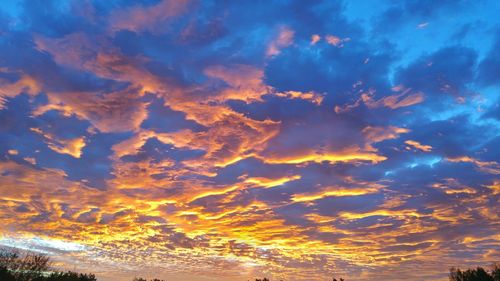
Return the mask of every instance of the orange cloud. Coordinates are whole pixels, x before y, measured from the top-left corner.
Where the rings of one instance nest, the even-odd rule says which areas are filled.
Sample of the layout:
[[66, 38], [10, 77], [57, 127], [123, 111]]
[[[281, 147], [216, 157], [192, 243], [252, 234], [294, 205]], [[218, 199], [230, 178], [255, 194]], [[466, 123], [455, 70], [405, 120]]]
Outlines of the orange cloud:
[[297, 202], [305, 202], [314, 201], [328, 197], [336, 197], [353, 196], [357, 196], [375, 193], [379, 191], [379, 189], [375, 187], [357, 188], [350, 188], [331, 186], [333, 187], [324, 188], [317, 192], [313, 192], [304, 194], [294, 194], [292, 197], [292, 201]]
[[287, 47], [292, 44], [294, 35], [294, 31], [287, 27], [282, 27], [279, 31], [278, 36], [270, 42], [267, 49], [266, 54], [268, 57], [275, 56], [279, 54], [283, 48]]
[[275, 94], [276, 96], [283, 97], [290, 99], [300, 99], [309, 101], [319, 106], [322, 102], [324, 97], [321, 95], [317, 93], [311, 91], [309, 92], [291, 91], [287, 91], [285, 92], [280, 92]]
[[209, 123], [211, 127], [205, 131], [195, 133], [189, 130], [185, 130], [172, 133], [157, 133], [150, 131], [142, 130], [128, 140], [123, 141], [122, 143], [116, 144], [113, 148], [117, 157], [136, 154], [139, 148], [149, 139], [154, 137], [163, 143], [170, 144], [178, 148], [194, 150], [201, 150], [205, 151], [204, 155], [198, 158], [183, 161], [183, 165], [207, 174], [212, 174], [215, 169], [227, 166], [239, 161], [253, 156], [259, 151], [263, 150], [267, 142], [279, 132], [279, 123], [268, 120], [260, 121], [256, 121], [243, 116], [240, 114], [233, 113], [220, 116], [221, 120], [211, 124]]
[[314, 45], [321, 40], [321, 36], [317, 34], [315, 34], [311, 36], [311, 43], [309, 44]]
[[86, 145], [84, 137], [79, 137], [71, 139], [61, 139], [51, 134], [43, 132], [40, 128], [31, 128], [31, 130], [41, 135], [46, 139], [48, 147], [54, 151], [61, 154], [67, 154], [73, 156], [71, 157], [80, 158], [81, 154], [82, 154], [82, 150]]
[[148, 7], [136, 6], [121, 10], [114, 11], [110, 16], [109, 21], [109, 27], [113, 32], [121, 30], [128, 30], [136, 32], [150, 31], [153, 32], [165, 32], [165, 25], [161, 25], [157, 23], [168, 23], [173, 18], [187, 11], [188, 5], [191, 1], [187, 0], [163, 0], [155, 5]]
[[458, 180], [451, 178], [446, 178], [441, 182], [432, 184], [433, 189], [434, 188], [443, 190], [446, 194], [461, 194], [459, 193], [473, 194], [477, 193], [475, 189], [464, 185], [459, 182]]
[[463, 156], [459, 157], [449, 157], [445, 159], [450, 162], [456, 163], [460, 162], [471, 163], [477, 166], [479, 170], [480, 170], [487, 173], [496, 174], [500, 174], [500, 165], [495, 161], [481, 161], [471, 157], [467, 156]]
[[140, 125], [148, 116], [146, 108], [148, 103], [138, 101], [138, 93], [133, 89], [129, 89], [122, 91], [109, 93], [102, 95], [97, 95], [94, 93], [49, 93], [49, 103], [38, 107], [34, 112], [34, 116], [39, 116], [50, 110], [58, 110], [65, 116], [69, 116], [74, 115], [81, 119], [90, 121], [94, 127], [103, 132], [114, 132], [133, 131], [138, 129]]
[[[373, 97], [375, 92], [374, 90], [370, 90], [362, 94], [360, 98], [353, 104], [350, 104], [342, 106], [335, 106], [334, 110], [336, 113], [340, 113], [347, 112], [357, 107], [363, 102], [368, 108], [374, 108], [387, 107], [392, 109], [396, 109], [411, 106], [420, 103], [424, 101], [424, 94], [420, 92], [416, 93], [412, 93], [410, 89], [406, 89], [399, 94], [391, 95], [387, 96], [376, 101]], [[396, 91], [400, 91], [402, 87], [395, 87], [394, 90]]]
[[211, 77], [220, 79], [226, 82], [231, 88], [223, 90], [218, 98], [222, 101], [231, 99], [236, 100], [241, 100], [246, 102], [257, 101], [261, 101], [261, 96], [265, 94], [269, 91], [269, 87], [265, 86], [262, 81], [264, 75], [262, 70], [256, 68], [248, 65], [235, 65], [230, 67], [219, 65], [217, 66], [213, 66], [205, 69], [205, 74]]
[[367, 142], [371, 143], [375, 143], [380, 142], [385, 140], [398, 138], [400, 134], [407, 133], [411, 131], [409, 129], [391, 126], [385, 127], [376, 127], [368, 126], [363, 129], [362, 132], [364, 135]]
[[400, 134], [408, 133], [410, 130], [405, 128], [401, 128], [392, 126], [384, 127], [376, 127], [368, 126], [363, 129], [362, 132], [365, 138], [366, 143], [365, 148], [368, 151], [378, 151], [371, 145], [385, 140], [398, 138]]
[[260, 187], [269, 188], [280, 186], [288, 182], [300, 179], [302, 177], [299, 175], [295, 175], [295, 176], [272, 179], [260, 177], [254, 177], [245, 179], [244, 183], [254, 184]]
[[207, 76], [222, 80], [228, 84], [229, 88], [226, 88], [219, 92], [217, 96], [209, 98], [214, 101], [223, 102], [227, 100], [241, 100], [247, 103], [260, 101], [261, 103], [263, 95], [269, 94], [290, 99], [301, 99], [310, 101], [315, 104], [320, 105], [323, 99], [323, 96], [311, 91], [309, 92], [292, 91], [280, 92], [276, 92], [272, 87], [265, 85], [263, 81], [264, 71], [253, 66], [240, 64], [238, 65], [224, 66], [220, 65], [212, 66], [205, 69], [204, 72]]
[[344, 219], [352, 220], [355, 219], [360, 219], [375, 216], [401, 217], [420, 217], [421, 215], [415, 210], [400, 210], [396, 211], [390, 210], [386, 210], [380, 209], [382, 210], [378, 210], [364, 213], [342, 212], [340, 213], [340, 217]]
[[377, 163], [386, 160], [387, 158], [383, 156], [378, 155], [374, 153], [362, 152], [357, 149], [349, 149], [344, 151], [319, 153], [314, 152], [303, 154], [299, 154], [294, 156], [266, 157], [262, 157], [262, 159], [265, 163], [276, 164], [300, 164], [304, 163], [313, 162], [320, 163], [325, 161], [333, 163], [340, 162], [365, 162]]
[[500, 181], [496, 180], [490, 185], [488, 186], [487, 187], [492, 190], [494, 196], [495, 195], [500, 194]]
[[335, 46], [339, 46], [340, 45], [342, 41], [343, 40], [338, 37], [333, 35], [327, 35], [325, 38], [328, 44]]
[[4, 109], [5, 99], [14, 97], [22, 93], [26, 93], [33, 96], [37, 94], [41, 91], [41, 87], [37, 81], [31, 77], [27, 75], [23, 75], [15, 82], [11, 83], [0, 78], [0, 110]]
[[423, 145], [416, 141], [410, 140], [406, 140], [405, 143], [415, 148], [425, 152], [428, 152], [432, 150], [432, 146], [427, 145]]

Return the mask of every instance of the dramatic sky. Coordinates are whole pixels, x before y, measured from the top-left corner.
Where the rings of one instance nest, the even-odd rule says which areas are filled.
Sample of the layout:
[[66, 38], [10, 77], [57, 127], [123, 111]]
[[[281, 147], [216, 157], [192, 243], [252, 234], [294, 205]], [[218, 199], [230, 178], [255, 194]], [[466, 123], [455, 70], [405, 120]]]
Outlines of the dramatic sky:
[[445, 280], [449, 266], [487, 266], [500, 258], [500, 0], [321, 1], [279, 1], [123, 0], [89, 1], [2, 0], [0, 6], [0, 245], [35, 250], [52, 255], [58, 267], [95, 273], [105, 281], [129, 280], [136, 275], [198, 281], [239, 281], [261, 276], [290, 280], [329, 280], [333, 274], [352, 280]]

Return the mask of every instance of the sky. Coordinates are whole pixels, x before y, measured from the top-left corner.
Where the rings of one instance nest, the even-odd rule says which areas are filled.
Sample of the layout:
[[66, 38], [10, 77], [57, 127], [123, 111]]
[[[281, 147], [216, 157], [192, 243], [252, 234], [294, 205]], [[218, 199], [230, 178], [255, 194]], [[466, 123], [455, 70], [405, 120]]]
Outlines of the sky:
[[102, 281], [124, 281], [136, 276], [198, 281], [237, 281], [266, 276], [274, 280], [301, 281], [331, 280], [332, 275], [360, 281], [376, 280], [445, 281], [449, 267], [487, 266], [500, 259], [500, 4], [497, 0], [319, 1], [208, 1], [195, 0], [23, 1], [3, 0], [0, 6], [0, 246], [34, 250], [52, 256], [57, 267], [96, 274]]

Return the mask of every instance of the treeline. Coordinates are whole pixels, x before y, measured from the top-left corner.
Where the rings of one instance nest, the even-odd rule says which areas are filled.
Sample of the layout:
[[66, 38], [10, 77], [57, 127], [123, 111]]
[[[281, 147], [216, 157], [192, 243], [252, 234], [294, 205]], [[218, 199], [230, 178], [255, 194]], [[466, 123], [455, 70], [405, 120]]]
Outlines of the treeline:
[[[69, 271], [64, 272], [54, 269], [48, 256], [41, 254], [29, 252], [22, 254], [16, 251], [0, 249], [0, 281], [97, 281], [95, 274], [86, 274]], [[449, 278], [450, 281], [500, 281], [500, 264], [495, 264], [490, 272], [481, 267], [463, 271], [457, 268], [450, 269]], [[136, 277], [132, 281], [165, 281], [160, 279], [145, 279]], [[271, 281], [264, 277], [263, 279], [255, 279], [255, 281]], [[342, 278], [333, 278], [333, 281], [346, 281]]]
[[450, 271], [450, 281], [500, 281], [500, 264], [495, 264], [492, 270], [488, 271], [478, 266], [476, 269], [468, 269], [462, 272], [460, 269], [452, 268]]
[[0, 249], [0, 281], [97, 281], [95, 275], [91, 274], [87, 274], [77, 273], [69, 271], [65, 272], [59, 271], [52, 268], [49, 257], [45, 255], [36, 253], [28, 252], [21, 255], [19, 252]]

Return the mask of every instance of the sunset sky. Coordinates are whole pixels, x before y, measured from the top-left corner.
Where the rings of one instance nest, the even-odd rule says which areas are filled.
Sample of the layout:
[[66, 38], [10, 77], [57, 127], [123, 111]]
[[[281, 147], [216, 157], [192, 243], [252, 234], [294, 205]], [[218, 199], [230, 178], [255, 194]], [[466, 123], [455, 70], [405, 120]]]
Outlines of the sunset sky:
[[29, 249], [50, 255], [58, 268], [95, 273], [101, 281], [125, 281], [137, 276], [193, 281], [243, 281], [265, 276], [274, 280], [299, 281], [331, 280], [332, 276], [343, 276], [349, 281], [389, 280], [445, 281], [449, 267], [488, 266], [500, 258], [500, 0], [321, 1], [87, 0], [2, 0], [0, 4], [0, 246]]

